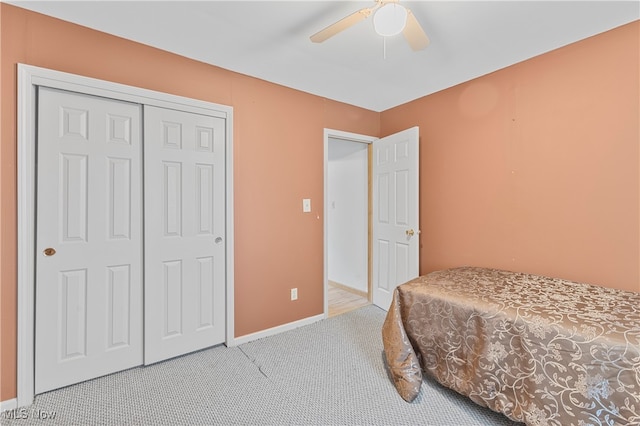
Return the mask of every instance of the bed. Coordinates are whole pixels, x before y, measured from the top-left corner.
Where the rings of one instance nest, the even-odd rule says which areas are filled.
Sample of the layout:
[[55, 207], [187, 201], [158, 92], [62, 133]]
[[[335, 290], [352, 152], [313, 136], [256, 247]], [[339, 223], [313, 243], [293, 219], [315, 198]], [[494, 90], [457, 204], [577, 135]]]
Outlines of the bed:
[[506, 415], [510, 419], [532, 425], [640, 425], [640, 294], [541, 276], [477, 267], [461, 267], [434, 272], [417, 278], [396, 288], [382, 331], [385, 356], [390, 375], [400, 396], [409, 403], [419, 395], [423, 374], [468, 397], [476, 403]]

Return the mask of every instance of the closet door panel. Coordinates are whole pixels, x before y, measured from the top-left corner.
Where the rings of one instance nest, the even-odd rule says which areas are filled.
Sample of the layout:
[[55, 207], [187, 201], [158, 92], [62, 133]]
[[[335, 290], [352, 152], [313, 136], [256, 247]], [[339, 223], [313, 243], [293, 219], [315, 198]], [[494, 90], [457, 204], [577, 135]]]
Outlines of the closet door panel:
[[35, 390], [39, 393], [143, 364], [142, 243], [142, 208], [141, 105], [41, 87], [38, 98], [36, 229]]
[[151, 363], [218, 344], [225, 341], [225, 120], [220, 118], [149, 106], [145, 107], [145, 364]]

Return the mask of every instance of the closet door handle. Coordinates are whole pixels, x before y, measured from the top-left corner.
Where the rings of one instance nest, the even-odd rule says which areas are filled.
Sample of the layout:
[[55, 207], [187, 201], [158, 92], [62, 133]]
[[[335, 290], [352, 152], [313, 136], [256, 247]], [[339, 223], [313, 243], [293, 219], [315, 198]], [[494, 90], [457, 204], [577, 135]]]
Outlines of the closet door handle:
[[53, 248], [49, 248], [51, 247], [44, 249], [43, 252], [44, 256], [48, 256], [46, 257], [52, 256], [56, 254], [56, 250]]

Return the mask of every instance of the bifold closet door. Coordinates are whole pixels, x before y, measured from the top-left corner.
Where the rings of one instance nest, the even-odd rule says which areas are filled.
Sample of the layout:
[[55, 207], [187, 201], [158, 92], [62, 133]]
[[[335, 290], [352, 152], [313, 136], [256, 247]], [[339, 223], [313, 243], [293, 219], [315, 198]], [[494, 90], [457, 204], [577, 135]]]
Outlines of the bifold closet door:
[[37, 161], [35, 367], [35, 392], [39, 393], [143, 364], [142, 244], [141, 143], [141, 105], [40, 87], [38, 92]]
[[144, 106], [145, 228], [145, 365], [224, 342], [225, 334], [225, 119], [150, 106]]

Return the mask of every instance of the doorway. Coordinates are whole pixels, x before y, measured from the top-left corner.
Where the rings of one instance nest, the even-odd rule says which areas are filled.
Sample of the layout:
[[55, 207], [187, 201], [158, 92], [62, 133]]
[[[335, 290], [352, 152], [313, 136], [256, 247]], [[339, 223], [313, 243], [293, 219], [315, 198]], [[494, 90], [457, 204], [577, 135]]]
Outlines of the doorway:
[[[368, 225], [367, 238], [367, 301], [385, 310], [389, 307], [395, 287], [419, 275], [419, 256], [420, 238], [419, 215], [419, 128], [416, 126], [379, 139], [369, 136], [328, 129], [324, 133], [324, 316], [328, 316], [329, 310], [330, 254], [330, 211], [333, 205], [331, 200], [329, 178], [330, 171], [329, 148], [333, 139], [352, 144], [367, 144], [367, 200], [368, 212], [366, 221]], [[343, 178], [341, 185], [345, 183]]]
[[324, 206], [325, 210], [324, 257], [325, 277], [324, 281], [325, 299], [324, 316], [334, 316], [367, 305], [371, 302], [370, 258], [370, 144], [378, 138], [369, 136], [325, 129], [325, 177]]

